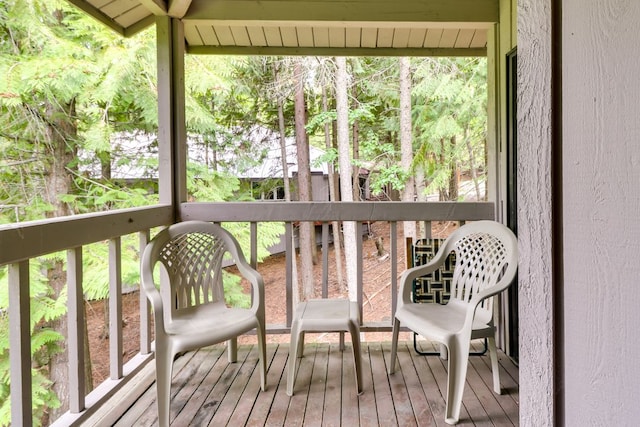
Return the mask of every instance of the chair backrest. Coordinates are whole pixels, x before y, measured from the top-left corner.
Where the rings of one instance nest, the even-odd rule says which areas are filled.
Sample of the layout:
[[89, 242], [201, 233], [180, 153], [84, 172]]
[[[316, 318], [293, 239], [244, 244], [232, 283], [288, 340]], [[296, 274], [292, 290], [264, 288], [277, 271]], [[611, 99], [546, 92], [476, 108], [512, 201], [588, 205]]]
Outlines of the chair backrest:
[[149, 244], [150, 255], [148, 268], [153, 268], [159, 262], [165, 268], [161, 270], [161, 275], [167, 275], [160, 280], [162, 284], [160, 292], [165, 304], [171, 306], [171, 315], [177, 311], [204, 304], [224, 302], [223, 272], [222, 271], [224, 254], [229, 253], [233, 259], [237, 260], [240, 255], [244, 260], [236, 240], [228, 232], [218, 225], [206, 222], [196, 221], [188, 221], [180, 223], [173, 224], [156, 235]]
[[[517, 270], [518, 254], [517, 239], [511, 230], [505, 226], [493, 221], [476, 221], [464, 225], [450, 235], [441, 249], [447, 253], [454, 251], [456, 256], [456, 263], [452, 282], [451, 299], [468, 303], [475, 293], [485, 291], [494, 295], [506, 289], [514, 279]], [[485, 322], [491, 321], [493, 310], [493, 298], [488, 298], [483, 300], [476, 310], [476, 317]]]

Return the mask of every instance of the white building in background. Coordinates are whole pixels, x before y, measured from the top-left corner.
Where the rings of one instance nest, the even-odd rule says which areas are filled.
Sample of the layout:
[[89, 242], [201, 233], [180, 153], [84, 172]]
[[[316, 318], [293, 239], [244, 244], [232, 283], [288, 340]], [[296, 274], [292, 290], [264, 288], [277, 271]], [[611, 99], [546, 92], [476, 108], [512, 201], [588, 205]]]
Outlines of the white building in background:
[[[217, 145], [225, 148], [216, 152], [209, 148], [201, 136], [195, 136], [188, 139], [189, 153], [189, 161], [205, 165], [216, 166], [218, 170], [235, 176], [241, 180], [249, 181], [255, 190], [254, 198], [269, 200], [284, 200], [283, 177], [283, 166], [279, 134], [261, 126], [256, 126], [249, 130], [238, 133], [230, 133], [224, 136], [230, 143]], [[157, 182], [158, 176], [157, 164], [153, 161], [157, 158], [157, 144], [156, 135], [144, 133], [121, 133], [112, 137], [112, 154], [110, 178], [131, 183], [139, 181]], [[310, 164], [312, 180], [312, 199], [319, 201], [329, 201], [328, 168], [326, 163], [319, 161], [326, 151], [310, 146]], [[298, 169], [297, 160], [297, 151], [294, 137], [286, 137], [286, 155], [288, 175], [294, 185]], [[102, 167], [97, 157], [91, 153], [79, 153], [83, 164], [82, 171], [94, 179], [103, 178]], [[243, 146], [252, 147], [251, 155], [243, 150]], [[296, 198], [294, 191], [291, 197]]]

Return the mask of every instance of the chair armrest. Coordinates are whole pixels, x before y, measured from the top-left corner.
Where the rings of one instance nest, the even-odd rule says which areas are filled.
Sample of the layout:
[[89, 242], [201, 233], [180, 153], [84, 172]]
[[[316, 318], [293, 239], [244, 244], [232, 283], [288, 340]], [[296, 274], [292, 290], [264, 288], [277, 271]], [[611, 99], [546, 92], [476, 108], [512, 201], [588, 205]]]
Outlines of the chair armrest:
[[517, 264], [515, 263], [509, 265], [499, 281], [494, 285], [484, 290], [473, 295], [469, 302], [465, 319], [465, 327], [467, 326], [471, 327], [475, 314], [475, 312], [479, 304], [485, 299], [493, 297], [507, 289], [511, 284], [515, 277], [517, 270]]
[[163, 303], [160, 292], [156, 287], [153, 278], [153, 273], [151, 267], [147, 267], [143, 264], [141, 267], [141, 289], [145, 294], [151, 304], [154, 315], [154, 322], [156, 330], [163, 331], [165, 330], [164, 324]]
[[257, 314], [258, 314], [264, 318], [265, 310], [265, 303], [264, 305], [265, 298], [264, 281], [260, 273], [248, 264], [246, 260], [238, 257], [236, 260], [236, 266], [241, 275], [250, 282], [252, 289], [251, 288], [252, 296], [252, 305], [251, 309]]

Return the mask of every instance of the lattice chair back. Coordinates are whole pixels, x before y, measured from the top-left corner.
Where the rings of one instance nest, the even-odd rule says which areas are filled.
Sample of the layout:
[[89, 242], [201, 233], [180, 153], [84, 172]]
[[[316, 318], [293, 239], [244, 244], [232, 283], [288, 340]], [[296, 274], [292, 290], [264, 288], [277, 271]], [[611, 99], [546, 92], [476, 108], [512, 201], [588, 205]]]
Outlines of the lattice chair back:
[[223, 282], [223, 262], [226, 253], [233, 259], [237, 259], [236, 244], [227, 240], [234, 239], [220, 227], [213, 228], [209, 225], [195, 230], [193, 224], [189, 224], [188, 228], [173, 227], [170, 231], [162, 236], [163, 240], [158, 242], [154, 247], [154, 251], [158, 252], [155, 258], [165, 267], [160, 271], [161, 277], [166, 276], [160, 281], [169, 285], [160, 287], [160, 292], [166, 306], [171, 306], [171, 311], [165, 311], [164, 316], [167, 323], [177, 315], [178, 311], [191, 309], [204, 304], [225, 304], [225, 298]]
[[[514, 269], [513, 261], [506, 245], [509, 241], [504, 239], [492, 229], [486, 230], [480, 228], [472, 231], [467, 229], [465, 234], [461, 234], [459, 237], [452, 235], [448, 243], [456, 256], [456, 264], [451, 285], [451, 299], [462, 301], [469, 303], [473, 295], [497, 285], [510, 263]], [[492, 321], [494, 297], [481, 300], [476, 310], [475, 318], [488, 323]]]

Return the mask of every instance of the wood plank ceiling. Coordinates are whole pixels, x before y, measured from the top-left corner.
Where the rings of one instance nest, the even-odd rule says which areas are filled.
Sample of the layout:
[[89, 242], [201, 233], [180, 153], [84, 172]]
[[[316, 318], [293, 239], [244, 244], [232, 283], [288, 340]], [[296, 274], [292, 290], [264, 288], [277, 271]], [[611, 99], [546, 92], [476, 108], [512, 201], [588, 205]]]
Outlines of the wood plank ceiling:
[[129, 36], [153, 24], [157, 15], [167, 15], [183, 20], [187, 52], [209, 54], [339, 55], [471, 56], [486, 56], [487, 32], [498, 20], [498, 0], [230, 0], [67, 0], [121, 34]]

